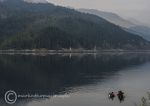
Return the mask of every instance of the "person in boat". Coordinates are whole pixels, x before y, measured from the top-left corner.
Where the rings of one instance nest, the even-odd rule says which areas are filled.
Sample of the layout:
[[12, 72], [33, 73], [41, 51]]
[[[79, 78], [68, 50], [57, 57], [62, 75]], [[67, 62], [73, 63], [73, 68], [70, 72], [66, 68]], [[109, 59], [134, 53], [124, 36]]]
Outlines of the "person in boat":
[[115, 97], [115, 96], [114, 92], [110, 92], [112, 93], [109, 93], [109, 98], [113, 100]]
[[124, 97], [124, 92], [120, 90], [120, 92], [119, 90], [117, 95], [120, 102], [120, 104], [123, 100], [124, 102], [125, 95]]

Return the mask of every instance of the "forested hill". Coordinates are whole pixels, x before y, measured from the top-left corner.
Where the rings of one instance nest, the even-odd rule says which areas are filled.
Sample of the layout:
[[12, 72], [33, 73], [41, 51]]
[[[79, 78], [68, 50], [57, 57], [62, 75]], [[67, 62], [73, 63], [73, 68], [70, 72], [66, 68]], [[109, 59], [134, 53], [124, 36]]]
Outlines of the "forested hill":
[[79, 48], [88, 49], [92, 49], [96, 47], [99, 49], [148, 49], [150, 44], [149, 42], [145, 40], [141, 37], [127, 32], [123, 30], [119, 27], [97, 16], [78, 12], [72, 9], [69, 9], [64, 7], [56, 6], [52, 4], [48, 3], [28, 3], [21, 0], [3, 0], [0, 3], [0, 49], [38, 49], [42, 48], [51, 49], [60, 49], [67, 48], [65, 49], [73, 48], [77, 49]]

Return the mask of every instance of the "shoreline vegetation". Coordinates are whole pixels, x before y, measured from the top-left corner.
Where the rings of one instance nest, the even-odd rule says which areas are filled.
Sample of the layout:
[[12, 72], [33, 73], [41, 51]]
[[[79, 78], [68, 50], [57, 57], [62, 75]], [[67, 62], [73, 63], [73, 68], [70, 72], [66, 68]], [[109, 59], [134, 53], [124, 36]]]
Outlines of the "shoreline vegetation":
[[6, 50], [0, 50], [1, 55], [2, 54], [9, 53], [96, 53], [111, 52], [150, 52], [150, 50], [131, 50], [117, 49], [109, 49], [97, 50], [93, 50], [79, 49], [65, 49], [55, 50], [41, 49], [10, 49]]
[[150, 106], [150, 93], [148, 92], [147, 91], [147, 96], [146, 97], [142, 97], [141, 100], [142, 101], [138, 104], [135, 104], [135, 106]]

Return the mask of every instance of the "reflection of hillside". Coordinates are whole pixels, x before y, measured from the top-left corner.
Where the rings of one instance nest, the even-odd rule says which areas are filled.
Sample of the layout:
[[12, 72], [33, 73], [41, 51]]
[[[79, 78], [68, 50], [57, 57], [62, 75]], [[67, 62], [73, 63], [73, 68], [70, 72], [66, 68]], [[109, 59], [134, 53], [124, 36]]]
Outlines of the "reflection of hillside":
[[118, 54], [120, 55], [115, 54], [111, 55], [112, 54], [102, 54], [97, 56], [89, 55], [80, 56], [78, 57], [77, 55], [70, 58], [69, 56], [54, 55], [44, 56], [30, 56], [16, 55], [12, 56], [6, 55], [1, 55], [0, 58], [0, 90], [4, 92], [7, 90], [13, 89], [14, 90], [20, 92], [26, 91], [30, 92], [38, 91], [39, 93], [48, 92], [52, 94], [57, 94], [61, 92], [65, 92], [68, 88], [78, 86], [80, 86], [93, 83], [96, 81], [95, 78], [99, 81], [103, 79], [107, 79], [108, 78], [120, 70], [128, 67], [142, 64], [150, 60], [150, 56], [147, 54]]

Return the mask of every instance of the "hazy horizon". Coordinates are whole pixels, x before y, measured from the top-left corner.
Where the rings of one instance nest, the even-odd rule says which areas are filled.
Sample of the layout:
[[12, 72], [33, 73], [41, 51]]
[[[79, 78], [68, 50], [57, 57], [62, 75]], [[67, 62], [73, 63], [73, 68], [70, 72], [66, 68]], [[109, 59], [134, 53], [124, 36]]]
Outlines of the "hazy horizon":
[[150, 27], [150, 14], [148, 14], [150, 11], [150, 1], [146, 0], [128, 0], [124, 1], [118, 0], [94, 0], [90, 1], [86, 0], [46, 0], [49, 1], [51, 3], [53, 3], [57, 5], [65, 6], [75, 8], [81, 8], [92, 9], [96, 9], [101, 11], [105, 11], [109, 12], [116, 13], [121, 16], [125, 18], [132, 18], [136, 19], [136, 20], [149, 25]]

